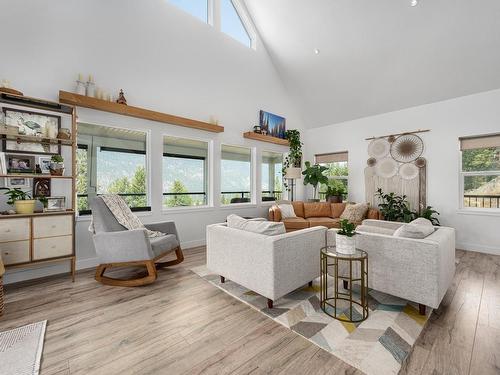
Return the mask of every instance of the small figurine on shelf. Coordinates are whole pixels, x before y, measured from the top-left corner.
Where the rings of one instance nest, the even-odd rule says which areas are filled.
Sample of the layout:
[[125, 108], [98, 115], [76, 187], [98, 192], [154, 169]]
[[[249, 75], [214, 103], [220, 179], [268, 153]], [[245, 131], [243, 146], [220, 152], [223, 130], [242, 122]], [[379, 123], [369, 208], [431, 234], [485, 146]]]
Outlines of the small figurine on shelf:
[[262, 130], [260, 125], [257, 125], [253, 127], [253, 132], [258, 134], [262, 134]]
[[120, 89], [119, 96], [117, 100], [115, 101], [119, 104], [127, 105], [127, 102], [124, 96], [124, 93], [122, 89]]
[[94, 79], [92, 75], [89, 75], [89, 76], [86, 88], [86, 96], [91, 97], [95, 97], [95, 86]]
[[85, 83], [83, 80], [83, 75], [80, 73], [76, 82], [76, 93], [80, 95], [86, 95], [86, 88]]

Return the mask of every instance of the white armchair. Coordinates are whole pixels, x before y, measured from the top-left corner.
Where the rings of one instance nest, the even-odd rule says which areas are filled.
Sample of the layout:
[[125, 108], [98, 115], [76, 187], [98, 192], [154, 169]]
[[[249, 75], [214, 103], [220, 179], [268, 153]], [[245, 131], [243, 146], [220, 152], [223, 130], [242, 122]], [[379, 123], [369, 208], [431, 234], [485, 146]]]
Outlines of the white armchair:
[[270, 236], [229, 228], [224, 224], [216, 224], [207, 226], [207, 265], [208, 269], [221, 276], [221, 283], [227, 278], [267, 298], [269, 308], [273, 307], [273, 301], [308, 283], [310, 283], [319, 276], [319, 269], [320, 249], [325, 243], [326, 227], [316, 227], [274, 236]]

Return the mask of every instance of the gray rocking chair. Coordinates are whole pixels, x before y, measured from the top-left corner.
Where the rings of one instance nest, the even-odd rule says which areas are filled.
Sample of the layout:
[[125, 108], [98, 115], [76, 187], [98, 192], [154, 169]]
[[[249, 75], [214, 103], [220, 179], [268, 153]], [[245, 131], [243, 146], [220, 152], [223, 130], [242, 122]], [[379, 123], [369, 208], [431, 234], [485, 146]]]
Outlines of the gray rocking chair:
[[[92, 200], [91, 204], [94, 228], [95, 233], [93, 239], [97, 255], [100, 263], [96, 270], [95, 279], [103, 284], [117, 286], [138, 286], [150, 284], [157, 279], [157, 268], [175, 265], [181, 263], [184, 259], [174, 221], [146, 224], [146, 229], [163, 232], [164, 236], [149, 238], [145, 229], [128, 230], [118, 222], [101, 197], [97, 197]], [[130, 266], [145, 266], [148, 272], [146, 277], [131, 279], [116, 279], [104, 275], [105, 270], [114, 267], [128, 267]], [[171, 261], [158, 262], [173, 251], [176, 255], [176, 259]]]

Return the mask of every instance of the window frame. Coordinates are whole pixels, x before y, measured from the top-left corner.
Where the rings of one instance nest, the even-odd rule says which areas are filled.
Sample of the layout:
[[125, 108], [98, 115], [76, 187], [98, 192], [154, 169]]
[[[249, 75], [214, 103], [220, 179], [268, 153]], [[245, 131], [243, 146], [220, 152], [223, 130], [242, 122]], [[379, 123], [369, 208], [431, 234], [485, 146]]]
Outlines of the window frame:
[[[347, 191], [345, 200], [343, 200], [344, 202], [349, 200], [349, 190], [350, 192], [349, 185], [349, 152], [347, 151], [337, 151], [335, 152], [331, 152], [319, 154], [315, 154], [314, 157], [315, 163], [319, 164], [320, 165], [325, 166], [331, 163], [317, 163], [317, 156], [319, 156], [329, 154], [340, 154], [344, 153], [347, 154], [347, 160], [345, 161], [347, 164], [347, 176], [328, 176], [329, 179], [341, 180], [345, 180], [346, 182], [346, 187]], [[319, 191], [318, 194], [322, 194]]]
[[[256, 147], [248, 146], [237, 144], [225, 143], [221, 142], [219, 149], [219, 190], [218, 195], [216, 198], [219, 204], [219, 207], [223, 208], [243, 206], [247, 207], [250, 206], [255, 206], [257, 201], [256, 196], [256, 175], [257, 171], [256, 162]], [[221, 204], [222, 192], [222, 161], [225, 160], [222, 156], [223, 152], [223, 146], [242, 148], [250, 150], [250, 190], [249, 194], [250, 198], [250, 202]]]
[[259, 192], [257, 193], [259, 198], [262, 205], [270, 205], [275, 204], [278, 200], [282, 200], [284, 199], [284, 195], [286, 190], [283, 184], [284, 182], [283, 173], [281, 173], [282, 187], [281, 195], [281, 199], [277, 199], [274, 201], [266, 201], [262, 200], [263, 192], [262, 186], [263, 182], [263, 176], [262, 171], [263, 159], [264, 153], [270, 153], [281, 154], [282, 160], [282, 167], [285, 157], [288, 154], [274, 150], [262, 149], [260, 153], [260, 183]]
[[[185, 136], [173, 135], [170, 133], [162, 133], [162, 163], [161, 194], [161, 206], [162, 212], [184, 211], [206, 209], [214, 207], [213, 192], [213, 158], [214, 154], [213, 149], [213, 140], [199, 137]], [[163, 204], [164, 193], [163, 190], [163, 159], [165, 154], [164, 149], [164, 138], [166, 137], [177, 138], [207, 143], [207, 157], [205, 161], [206, 181], [205, 180], [206, 192], [206, 205], [188, 206], [182, 206], [168, 207]], [[184, 157], [186, 155], [179, 155]]]
[[473, 213], [489, 215], [500, 215], [500, 208], [471, 207], [467, 207], [464, 205], [465, 191], [465, 177], [470, 176], [500, 176], [500, 171], [492, 170], [494, 171], [463, 171], [463, 151], [459, 149], [458, 166], [459, 184], [459, 188], [458, 207], [459, 211], [466, 213]]
[[[111, 128], [120, 130], [141, 132], [145, 134], [145, 149], [144, 153], [126, 149], [121, 149], [116, 147], [102, 146], [95, 144], [86, 139], [87, 135], [83, 134], [84, 139], [78, 139], [81, 135], [77, 133], [77, 150], [80, 145], [87, 147], [87, 193], [86, 195], [90, 205], [90, 199], [98, 196], [97, 191], [97, 148], [105, 149], [107, 151], [115, 152], [132, 153], [145, 155], [146, 187], [146, 202], [147, 206], [141, 207], [130, 207], [132, 212], [143, 212], [148, 213], [152, 211], [151, 202], [151, 157], [150, 152], [151, 148], [150, 141], [150, 130], [139, 129], [123, 127], [112, 125], [107, 125], [91, 123], [86, 121], [79, 121], [82, 123], [92, 126]], [[92, 213], [91, 209], [79, 211], [76, 206], [76, 211], [77, 217], [89, 217]], [[82, 196], [75, 188], [76, 201], [78, 204], [78, 195]], [[96, 186], [91, 185], [94, 181]], [[94, 152], [96, 156], [92, 158]]]

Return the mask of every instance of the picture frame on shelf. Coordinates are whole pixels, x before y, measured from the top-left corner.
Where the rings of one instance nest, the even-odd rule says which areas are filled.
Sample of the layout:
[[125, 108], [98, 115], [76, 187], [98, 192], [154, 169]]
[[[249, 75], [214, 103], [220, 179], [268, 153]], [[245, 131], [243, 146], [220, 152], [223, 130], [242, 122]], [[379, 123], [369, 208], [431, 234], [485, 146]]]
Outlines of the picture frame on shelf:
[[65, 211], [66, 203], [66, 198], [63, 196], [59, 197], [47, 197], [47, 205], [44, 211], [49, 212]]
[[5, 154], [6, 161], [7, 173], [14, 173], [12, 174], [20, 173], [24, 173], [31, 174], [35, 173], [36, 164], [35, 163], [35, 156], [22, 154]]
[[50, 197], [51, 193], [51, 182], [50, 178], [49, 178], [38, 177], [33, 179], [33, 195], [31, 195], [35, 198], [44, 197]]
[[276, 115], [272, 113], [260, 110], [259, 120], [259, 124], [261, 129], [262, 134], [271, 136], [283, 139], [286, 139], [286, 120], [284, 117]]
[[[61, 117], [55, 115], [11, 108], [3, 107], [3, 112], [5, 116], [5, 124], [11, 126], [17, 126], [19, 129], [19, 134], [40, 137], [40, 140], [47, 139], [57, 139], [57, 135], [61, 127]], [[20, 152], [34, 154], [43, 154], [48, 155], [59, 154], [61, 151], [61, 146], [57, 144], [52, 144], [44, 142], [20, 142], [3, 139], [3, 152]]]
[[50, 174], [50, 169], [51, 157], [49, 156], [42, 156], [38, 157], [38, 162], [42, 174]]
[[13, 189], [15, 188], [22, 189], [29, 189], [30, 187], [30, 180], [29, 178], [21, 177], [14, 177], [12, 178], [6, 178], [6, 187]]

